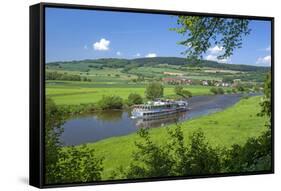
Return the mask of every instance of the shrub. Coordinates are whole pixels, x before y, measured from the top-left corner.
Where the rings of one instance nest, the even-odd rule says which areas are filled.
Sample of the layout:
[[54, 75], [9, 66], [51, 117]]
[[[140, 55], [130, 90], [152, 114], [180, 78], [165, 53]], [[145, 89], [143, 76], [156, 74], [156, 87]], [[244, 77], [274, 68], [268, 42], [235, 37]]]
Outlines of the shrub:
[[83, 182], [87, 182], [92, 181], [101, 180], [101, 173], [103, 170], [102, 162], [103, 164], [103, 158], [97, 157], [95, 153], [95, 150], [84, 145], [77, 147], [71, 146], [66, 149], [62, 149], [60, 153], [60, 159], [58, 163], [58, 168], [60, 169], [57, 173], [57, 180], [54, 180], [58, 183], [62, 183]]
[[111, 96], [103, 96], [101, 100], [98, 103], [98, 107], [99, 105], [100, 109], [104, 110], [109, 109], [121, 109], [123, 105], [123, 101], [121, 97], [113, 95]]
[[186, 90], [184, 90], [182, 86], [177, 85], [176, 87], [175, 85], [174, 91], [176, 94], [182, 97], [187, 98], [192, 97], [192, 93], [190, 91]]
[[220, 148], [215, 148], [211, 147], [201, 129], [194, 131], [189, 137], [189, 144], [185, 143], [183, 133], [181, 127], [179, 125], [175, 128], [168, 129], [169, 139], [161, 144], [160, 144], [152, 140], [151, 136], [148, 129], [140, 129], [138, 133], [141, 139], [135, 142], [136, 149], [133, 153], [132, 160], [128, 168], [124, 168], [121, 166], [112, 173], [112, 179], [117, 177], [121, 179], [126, 178], [132, 179], [133, 178], [164, 177], [171, 176], [185, 176], [203, 174], [209, 174], [231, 172], [243, 172], [269, 170], [271, 169], [271, 135], [270, 131], [266, 131], [260, 136], [256, 138], [249, 138], [245, 145], [240, 145], [234, 144], [229, 149], [224, 147]]
[[227, 157], [225, 158], [224, 165], [226, 170], [230, 172], [256, 171], [266, 170], [270, 170], [271, 168], [271, 131], [267, 130], [260, 136], [256, 138], [249, 138], [245, 144], [243, 146], [235, 144], [227, 151], [226, 152]]
[[188, 98], [192, 97], [192, 93], [190, 91], [186, 90], [182, 90], [182, 92], [181, 92], [183, 97]]
[[145, 95], [146, 93], [146, 98], [152, 100], [154, 99], [163, 97], [164, 89], [163, 85], [161, 83], [155, 82], [151, 82], [153, 83], [149, 83], [146, 88]]
[[180, 176], [196, 174], [218, 173], [221, 169], [221, 163], [219, 159], [219, 152], [209, 146], [201, 129], [193, 133], [189, 138], [191, 142], [189, 145], [185, 145], [183, 133], [180, 126], [175, 127], [177, 128], [168, 129], [169, 139], [170, 140], [160, 145], [152, 141], [148, 129], [140, 129], [138, 134], [141, 138], [141, 140], [135, 143], [137, 150], [133, 154], [133, 159], [128, 169], [118, 168], [119, 172], [116, 171], [111, 174], [115, 177], [124, 178], [143, 178], [152, 177], [175, 176]]
[[85, 182], [99, 180], [101, 179], [101, 173], [103, 169], [102, 164], [104, 158], [97, 157], [93, 148], [88, 148], [84, 146], [80, 147], [73, 147], [63, 148], [60, 139], [61, 133], [63, 132], [63, 128], [60, 125], [64, 123], [65, 113], [62, 109], [57, 107], [55, 103], [49, 98], [47, 98], [45, 112], [46, 116], [45, 139], [45, 163], [46, 167], [45, 178], [45, 182], [48, 184], [64, 183], [81, 182]]
[[216, 95], [217, 94], [224, 94], [224, 89], [220, 87], [221, 88], [217, 88], [213, 87], [210, 89], [210, 93], [211, 92]]
[[216, 95], [217, 94], [218, 94], [217, 88], [213, 87], [210, 89], [210, 92]]
[[217, 90], [218, 94], [224, 94], [224, 92], [223, 88], [218, 88]]
[[142, 104], [143, 103], [143, 99], [139, 94], [135, 93], [131, 93], [130, 95], [129, 93], [128, 100], [128, 105], [130, 106], [136, 104]]
[[245, 89], [240, 83], [237, 87], [237, 91], [242, 92], [246, 91], [245, 90]]

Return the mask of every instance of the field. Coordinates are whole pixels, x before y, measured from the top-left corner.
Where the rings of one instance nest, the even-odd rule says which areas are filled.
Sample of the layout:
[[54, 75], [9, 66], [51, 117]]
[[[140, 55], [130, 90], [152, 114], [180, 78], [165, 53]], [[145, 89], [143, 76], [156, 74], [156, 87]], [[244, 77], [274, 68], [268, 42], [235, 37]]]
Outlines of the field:
[[[229, 147], [233, 144], [244, 144], [247, 138], [259, 136], [266, 128], [264, 125], [266, 121], [266, 117], [258, 117], [257, 114], [260, 110], [259, 103], [262, 97], [258, 96], [259, 97], [252, 97], [247, 99], [243, 99], [235, 105], [223, 111], [188, 121], [187, 121], [182, 124], [185, 140], [186, 142], [190, 141], [186, 138], [195, 130], [201, 128], [205, 134], [208, 141], [212, 147]], [[116, 137], [103, 140], [96, 143], [88, 144], [86, 146], [95, 148], [98, 156], [105, 156], [104, 163], [104, 170], [102, 176], [103, 179], [108, 179], [110, 176], [113, 170], [120, 166], [126, 167], [130, 162], [131, 155], [135, 147], [134, 142], [139, 139], [138, 134], [134, 133], [129, 135], [120, 137]], [[160, 144], [168, 139], [165, 127], [152, 129], [150, 130], [153, 140]]]
[[[255, 86], [261, 87], [262, 83], [269, 68], [243, 65], [227, 64], [219, 64], [214, 62], [206, 61], [196, 67], [188, 64], [184, 58], [162, 57], [157, 58], [147, 58], [130, 60], [122, 59], [103, 59], [48, 63], [46, 67], [46, 95], [54, 100], [57, 105], [71, 105], [95, 103], [101, 99], [103, 95], [117, 95], [126, 99], [130, 93], [137, 93], [144, 97], [146, 85], [152, 81], [157, 81], [163, 83], [163, 79], [168, 78], [173, 79], [182, 78], [192, 80], [192, 85], [184, 85], [184, 88], [190, 91], [194, 96], [199, 95], [205, 95], [210, 94], [210, 86], [202, 86], [202, 80], [217, 81], [224, 81], [230, 84], [235, 80], [241, 82], [241, 84], [247, 84], [252, 88]], [[175, 94], [173, 90], [175, 86], [165, 82], [164, 96], [171, 96]], [[63, 77], [79, 78], [74, 80], [64, 79], [58, 79]], [[50, 77], [51, 74], [59, 74], [59, 77]], [[231, 87], [223, 89], [231, 89]]]
[[[54, 100], [56, 104], [61, 105], [71, 105], [80, 104], [95, 103], [101, 99], [103, 95], [118, 95], [124, 99], [128, 99], [127, 98], [130, 93], [137, 93], [144, 97], [145, 89], [145, 84], [116, 84], [104, 83], [82, 82], [78, 82], [56, 81], [47, 82], [46, 95], [50, 97]], [[209, 87], [199, 86], [188, 86], [187, 89], [192, 92], [193, 96], [200, 95], [204, 95], [211, 94]], [[174, 89], [171, 85], [164, 88], [164, 95], [166, 96], [174, 94]]]

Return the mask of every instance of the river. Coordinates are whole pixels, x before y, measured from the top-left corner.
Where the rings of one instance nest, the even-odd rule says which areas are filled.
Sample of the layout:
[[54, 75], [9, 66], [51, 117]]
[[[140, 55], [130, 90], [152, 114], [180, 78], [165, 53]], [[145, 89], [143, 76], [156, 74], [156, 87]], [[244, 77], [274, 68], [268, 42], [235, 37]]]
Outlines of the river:
[[126, 135], [137, 131], [141, 127], [146, 127], [155, 128], [178, 122], [186, 121], [192, 118], [198, 117], [219, 111], [220, 111], [235, 104], [241, 99], [242, 95], [236, 94], [231, 95], [221, 95], [199, 96], [192, 97], [188, 101], [190, 109], [186, 112], [183, 112], [175, 115], [167, 116], [161, 119], [146, 120], [140, 119], [130, 119], [130, 111], [110, 110], [111, 111], [98, 112], [92, 115], [88, 115], [76, 116], [66, 121], [62, 126], [64, 130], [60, 138], [64, 146], [75, 145], [92, 142], [96, 142], [100, 140], [112, 137]]

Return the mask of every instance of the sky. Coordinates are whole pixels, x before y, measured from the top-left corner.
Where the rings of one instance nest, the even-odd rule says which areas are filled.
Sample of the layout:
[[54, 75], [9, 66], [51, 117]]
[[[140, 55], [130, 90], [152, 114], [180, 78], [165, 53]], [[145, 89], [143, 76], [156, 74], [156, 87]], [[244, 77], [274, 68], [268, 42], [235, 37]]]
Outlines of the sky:
[[[184, 37], [169, 29], [177, 27], [177, 17], [169, 15], [134, 13], [105, 11], [55, 8], [46, 8], [46, 62], [90, 59], [107, 58], [124, 58], [131, 59], [135, 58], [163, 56], [184, 57], [181, 53], [187, 48], [176, 43], [184, 39]], [[265, 21], [251, 20], [249, 26], [251, 34], [243, 38], [242, 49], [236, 49], [231, 57], [218, 61], [223, 63], [257, 65], [260, 66], [270, 66], [271, 62], [271, 54], [270, 50], [271, 44], [271, 25], [269, 21]], [[204, 59], [217, 61], [217, 55], [223, 51], [223, 48], [219, 46], [212, 46], [203, 56]]]

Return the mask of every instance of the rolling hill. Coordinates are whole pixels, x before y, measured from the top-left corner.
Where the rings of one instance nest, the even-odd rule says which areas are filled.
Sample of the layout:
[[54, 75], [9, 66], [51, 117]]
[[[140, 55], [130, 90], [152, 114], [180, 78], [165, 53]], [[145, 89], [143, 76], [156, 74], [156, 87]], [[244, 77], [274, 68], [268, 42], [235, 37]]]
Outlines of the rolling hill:
[[66, 69], [72, 70], [76, 69], [99, 68], [105, 67], [112, 68], [131, 68], [135, 67], [156, 66], [162, 64], [181, 66], [194, 67], [204, 67], [222, 69], [228, 70], [243, 71], [247, 71], [266, 72], [270, 70], [270, 67], [259, 66], [236, 64], [225, 64], [212, 61], [202, 60], [199, 64], [194, 64], [189, 61], [185, 58], [175, 57], [156, 57], [152, 58], [148, 58], [126, 59], [108, 58], [98, 59], [89, 59], [76, 61], [72, 61], [52, 62], [46, 64], [51, 67], [53, 66], [58, 67], [60, 66]]

